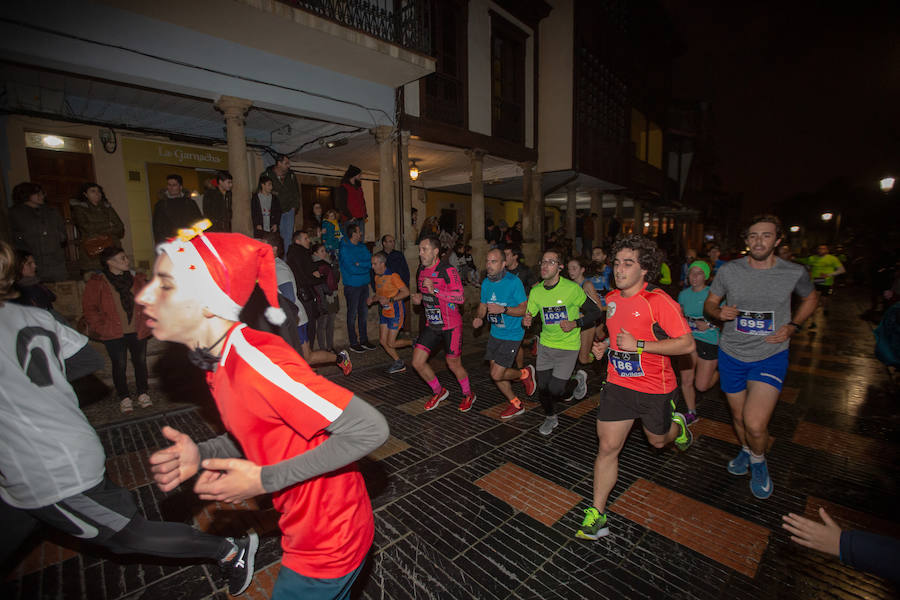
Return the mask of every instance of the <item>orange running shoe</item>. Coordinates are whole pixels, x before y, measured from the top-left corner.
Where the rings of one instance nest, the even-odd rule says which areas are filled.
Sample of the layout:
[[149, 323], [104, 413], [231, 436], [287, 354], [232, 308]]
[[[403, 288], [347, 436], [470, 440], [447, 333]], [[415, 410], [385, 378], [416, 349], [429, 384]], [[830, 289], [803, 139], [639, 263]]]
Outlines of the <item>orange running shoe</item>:
[[441, 390], [436, 394], [435, 394], [425, 403], [424, 408], [427, 412], [428, 411], [432, 410], [438, 406], [440, 402], [448, 397], [449, 393], [445, 388], [441, 388]]

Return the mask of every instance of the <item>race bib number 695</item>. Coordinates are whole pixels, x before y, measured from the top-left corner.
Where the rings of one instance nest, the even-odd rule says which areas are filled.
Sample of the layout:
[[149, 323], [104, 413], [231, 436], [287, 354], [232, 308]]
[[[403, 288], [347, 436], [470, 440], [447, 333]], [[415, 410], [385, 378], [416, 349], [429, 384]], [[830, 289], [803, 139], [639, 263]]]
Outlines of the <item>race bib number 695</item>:
[[774, 333], [774, 311], [739, 311], [736, 321], [736, 330], [741, 333], [750, 335], [767, 336]]

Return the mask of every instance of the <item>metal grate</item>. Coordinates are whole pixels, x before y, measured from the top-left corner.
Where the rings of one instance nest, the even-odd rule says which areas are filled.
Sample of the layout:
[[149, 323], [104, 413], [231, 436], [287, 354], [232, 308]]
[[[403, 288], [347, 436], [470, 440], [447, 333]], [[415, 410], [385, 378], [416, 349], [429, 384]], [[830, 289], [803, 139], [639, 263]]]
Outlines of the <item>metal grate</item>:
[[278, 0], [284, 3], [381, 39], [424, 54], [429, 54], [431, 50], [430, 34], [431, 30], [429, 4], [427, 0]]

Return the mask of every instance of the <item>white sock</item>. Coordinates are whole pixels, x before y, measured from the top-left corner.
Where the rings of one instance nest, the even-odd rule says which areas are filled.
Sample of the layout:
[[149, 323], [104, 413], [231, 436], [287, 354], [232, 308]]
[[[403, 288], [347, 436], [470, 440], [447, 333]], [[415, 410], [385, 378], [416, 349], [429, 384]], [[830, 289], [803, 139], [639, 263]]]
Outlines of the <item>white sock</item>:
[[758, 455], [750, 451], [750, 463], [753, 464], [757, 464], [765, 462], [765, 456], [764, 454], [760, 455]]

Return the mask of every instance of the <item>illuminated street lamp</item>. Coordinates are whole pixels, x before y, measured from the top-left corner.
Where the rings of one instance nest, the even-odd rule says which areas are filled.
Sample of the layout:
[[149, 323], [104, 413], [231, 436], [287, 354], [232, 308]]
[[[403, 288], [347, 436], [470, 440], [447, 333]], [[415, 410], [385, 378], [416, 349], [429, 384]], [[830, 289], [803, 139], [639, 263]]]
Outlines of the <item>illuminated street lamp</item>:
[[796, 225], [794, 225], [790, 227], [790, 232], [795, 233], [799, 232], [800, 228], [800, 226]]
[[881, 179], [879, 183], [881, 191], [885, 192], [885, 193], [889, 192], [893, 189], [895, 181], [894, 177], [889, 176]]
[[821, 215], [821, 220], [827, 222], [831, 221], [834, 215], [830, 212], [826, 212], [822, 214]]

